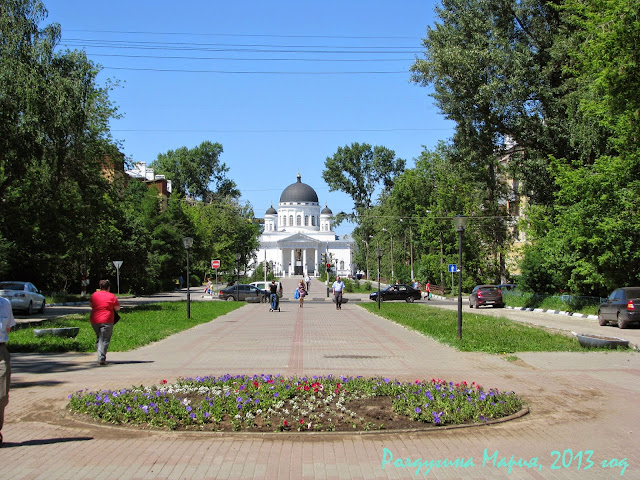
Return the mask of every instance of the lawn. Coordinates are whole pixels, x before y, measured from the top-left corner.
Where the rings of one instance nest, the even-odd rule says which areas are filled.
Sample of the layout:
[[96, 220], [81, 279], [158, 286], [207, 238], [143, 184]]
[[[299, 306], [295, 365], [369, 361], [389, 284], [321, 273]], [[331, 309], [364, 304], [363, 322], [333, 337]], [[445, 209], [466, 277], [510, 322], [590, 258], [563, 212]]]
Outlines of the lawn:
[[376, 303], [362, 303], [362, 307], [385, 318], [418, 331], [443, 343], [456, 348], [461, 351], [477, 351], [489, 353], [510, 353], [528, 351], [584, 351], [577, 339], [571, 336], [549, 332], [540, 328], [528, 326], [505, 318], [471, 313], [463, 313], [462, 340], [457, 339], [457, 311], [446, 310], [419, 304], [395, 303], [385, 302], [379, 311]]
[[[246, 302], [191, 302], [191, 319], [186, 319], [186, 302], [167, 302], [163, 303], [143, 305], [132, 309], [122, 308], [121, 313], [122, 320], [113, 328], [118, 333], [113, 336], [108, 351], [128, 351], [163, 339], [171, 335], [212, 320], [244, 305]], [[12, 332], [9, 346], [10, 352], [94, 352], [96, 348], [96, 337], [89, 321], [89, 314], [69, 316], [54, 320], [46, 321], [34, 326], [21, 327]], [[32, 331], [37, 328], [58, 328], [61, 327], [81, 327], [77, 338], [43, 337], [36, 337]]]

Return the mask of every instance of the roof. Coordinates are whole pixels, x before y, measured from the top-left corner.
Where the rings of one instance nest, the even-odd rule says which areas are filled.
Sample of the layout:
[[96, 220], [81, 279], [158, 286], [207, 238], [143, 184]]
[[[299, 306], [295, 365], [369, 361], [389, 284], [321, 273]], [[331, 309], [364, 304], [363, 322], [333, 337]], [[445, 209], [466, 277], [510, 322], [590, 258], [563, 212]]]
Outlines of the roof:
[[280, 203], [318, 203], [318, 198], [317, 194], [313, 188], [306, 184], [301, 182], [301, 175], [298, 174], [296, 183], [294, 183], [285, 188], [282, 193], [280, 199]]

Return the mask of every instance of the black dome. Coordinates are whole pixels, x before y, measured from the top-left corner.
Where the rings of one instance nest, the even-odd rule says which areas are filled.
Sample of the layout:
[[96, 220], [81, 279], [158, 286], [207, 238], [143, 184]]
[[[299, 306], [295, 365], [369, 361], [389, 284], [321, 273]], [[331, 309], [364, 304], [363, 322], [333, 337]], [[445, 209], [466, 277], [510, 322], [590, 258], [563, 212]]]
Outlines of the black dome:
[[330, 210], [326, 204], [325, 205], [325, 206], [321, 212], [321, 214], [325, 214], [332, 215], [332, 213], [331, 208]]
[[273, 207], [273, 205], [271, 205], [267, 210], [265, 214], [268, 215], [272, 214], [276, 215], [277, 213], [277, 212]]
[[297, 182], [292, 184], [285, 188], [280, 197], [280, 203], [318, 203], [318, 197], [314, 189], [308, 185], [301, 182], [301, 177], [299, 173], [297, 177]]

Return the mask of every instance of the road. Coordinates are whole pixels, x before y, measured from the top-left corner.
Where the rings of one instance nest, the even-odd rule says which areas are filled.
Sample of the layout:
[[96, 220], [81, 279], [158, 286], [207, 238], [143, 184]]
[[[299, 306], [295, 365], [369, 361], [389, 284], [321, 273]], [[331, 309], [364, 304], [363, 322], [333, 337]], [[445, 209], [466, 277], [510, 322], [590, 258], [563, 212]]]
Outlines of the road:
[[[585, 318], [580, 316], [506, 308], [502, 309], [497, 308], [485, 307], [478, 309], [469, 309], [467, 299], [463, 297], [463, 312], [468, 319], [468, 314], [500, 316], [516, 321], [568, 333], [583, 333], [622, 338], [629, 341], [632, 348], [640, 348], [640, 329], [636, 326], [623, 330], [613, 326], [600, 326], [594, 317]], [[43, 314], [36, 313], [30, 316], [16, 313], [16, 322], [21, 323], [28, 323], [61, 317], [66, 315], [90, 312], [88, 302], [81, 305], [48, 306]], [[143, 297], [124, 297], [119, 300], [122, 306], [133, 306], [145, 303], [186, 300], [186, 288], [178, 291], [167, 292]], [[457, 310], [457, 300], [434, 298], [430, 301], [421, 300], [415, 303], [452, 310]], [[312, 286], [311, 293], [307, 301], [330, 301], [325, 295], [326, 288], [318, 282], [314, 282]], [[203, 295], [199, 288], [191, 290], [191, 301], [211, 301], [217, 298]], [[354, 303], [369, 302], [367, 294], [346, 294], [345, 298], [350, 298]], [[286, 292], [293, 289], [294, 282], [289, 286], [285, 280], [285, 294], [282, 301], [289, 302]]]

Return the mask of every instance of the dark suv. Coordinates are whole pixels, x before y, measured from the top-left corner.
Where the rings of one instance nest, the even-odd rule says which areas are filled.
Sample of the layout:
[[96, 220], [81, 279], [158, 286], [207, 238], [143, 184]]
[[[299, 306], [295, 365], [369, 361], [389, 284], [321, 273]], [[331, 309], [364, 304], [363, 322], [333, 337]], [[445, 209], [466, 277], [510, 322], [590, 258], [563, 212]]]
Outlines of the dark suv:
[[220, 291], [218, 296], [221, 300], [232, 301], [245, 301], [255, 303], [266, 303], [268, 300], [268, 293], [266, 290], [262, 290], [252, 285], [241, 284], [239, 285], [232, 285]]
[[481, 306], [491, 306], [501, 308], [505, 306], [504, 302], [503, 302], [501, 289], [495, 285], [477, 285], [473, 290], [469, 296], [469, 308], [478, 308]]

